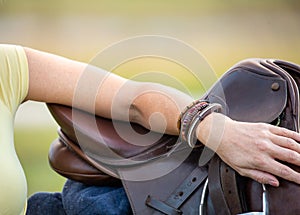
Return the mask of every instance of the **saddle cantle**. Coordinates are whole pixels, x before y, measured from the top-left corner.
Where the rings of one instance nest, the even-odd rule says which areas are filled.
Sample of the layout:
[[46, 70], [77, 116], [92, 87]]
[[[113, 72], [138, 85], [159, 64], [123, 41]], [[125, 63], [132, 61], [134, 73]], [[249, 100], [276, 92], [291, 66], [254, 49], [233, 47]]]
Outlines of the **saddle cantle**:
[[[122, 122], [114, 122], [108, 119], [97, 117], [83, 111], [64, 106], [53, 104], [48, 104], [49, 109], [60, 126], [58, 139], [54, 141], [50, 148], [49, 159], [52, 168], [60, 174], [68, 178], [90, 184], [105, 185], [119, 185], [122, 181], [135, 214], [190, 214], [199, 213], [199, 205], [201, 201], [206, 178], [208, 178], [208, 193], [204, 205], [203, 211], [209, 214], [234, 214], [252, 211], [262, 211], [262, 186], [256, 182], [238, 175], [215, 155], [211, 162], [204, 166], [199, 166], [198, 161], [204, 148], [191, 149], [181, 146], [177, 136], [154, 133], [150, 135], [156, 140], [150, 144], [141, 144], [138, 138], [120, 136], [116, 128], [124, 130], [133, 128], [138, 134], [147, 134], [148, 130], [139, 125]], [[275, 124], [295, 131], [299, 130], [299, 80], [300, 67], [294, 63], [278, 60], [250, 59], [236, 64], [225, 73], [203, 97], [213, 103], [220, 103], [223, 107], [223, 113], [235, 120], [251, 122], [262, 122]], [[300, 194], [299, 185], [280, 179], [281, 186], [277, 188], [266, 186], [268, 201], [268, 214], [297, 214], [300, 210], [297, 199]], [[181, 153], [188, 156], [175, 168], [163, 175], [147, 180], [126, 180], [123, 176], [133, 171], [137, 175], [145, 173], [145, 168], [154, 163], [177, 162], [176, 153], [180, 158]], [[179, 146], [179, 150], [174, 150], [174, 145]], [[296, 166], [289, 165], [294, 169], [299, 170]], [[75, 113], [77, 122], [72, 119]], [[289, 200], [283, 204], [283, 198]], [[176, 160], [170, 154], [175, 154]], [[127, 133], [132, 136], [132, 131]]]

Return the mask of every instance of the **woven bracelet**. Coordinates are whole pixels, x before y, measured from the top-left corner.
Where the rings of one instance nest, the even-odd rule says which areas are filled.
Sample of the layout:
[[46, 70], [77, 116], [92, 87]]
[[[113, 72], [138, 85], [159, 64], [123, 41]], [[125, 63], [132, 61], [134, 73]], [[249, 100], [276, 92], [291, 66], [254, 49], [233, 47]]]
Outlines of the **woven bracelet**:
[[196, 112], [204, 108], [201, 106], [206, 105], [208, 105], [208, 101], [204, 100], [197, 100], [195, 101], [189, 105], [183, 110], [179, 116], [177, 123], [177, 127], [179, 131], [180, 131], [184, 120], [186, 120], [185, 118], [190, 116], [196, 114]]
[[199, 111], [200, 112], [210, 104], [207, 101], [203, 100], [197, 100], [185, 108], [185, 109], [181, 114], [178, 120], [178, 124], [177, 125], [179, 130], [179, 134], [182, 142], [187, 142], [187, 132], [189, 129], [191, 122], [194, 118], [194, 117], [198, 115]]
[[211, 104], [210, 104], [207, 106], [200, 112], [194, 117], [190, 123], [189, 128], [187, 131], [186, 136], [186, 138], [185, 138], [188, 145], [192, 148], [194, 148], [196, 145], [197, 141], [196, 130], [198, 126], [203, 119], [210, 114], [214, 112], [221, 112], [222, 108], [223, 107], [219, 104], [215, 103]]

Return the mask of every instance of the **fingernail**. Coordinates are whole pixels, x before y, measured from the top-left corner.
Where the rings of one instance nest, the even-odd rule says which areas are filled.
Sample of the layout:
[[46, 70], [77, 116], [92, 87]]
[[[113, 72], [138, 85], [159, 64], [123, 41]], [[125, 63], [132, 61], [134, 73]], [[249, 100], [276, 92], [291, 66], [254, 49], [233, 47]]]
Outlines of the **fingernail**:
[[275, 180], [270, 180], [269, 183], [271, 186], [278, 187], [279, 186], [279, 182]]

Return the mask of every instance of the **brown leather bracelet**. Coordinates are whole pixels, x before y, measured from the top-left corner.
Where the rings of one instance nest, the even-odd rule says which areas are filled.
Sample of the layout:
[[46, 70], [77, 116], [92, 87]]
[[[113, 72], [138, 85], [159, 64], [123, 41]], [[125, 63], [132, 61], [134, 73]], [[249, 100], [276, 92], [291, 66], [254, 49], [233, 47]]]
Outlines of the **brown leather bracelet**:
[[[202, 105], [206, 105], [209, 103], [205, 100], [197, 100], [195, 101], [189, 105], [183, 110], [179, 116], [178, 120], [177, 121], [177, 126], [179, 133], [180, 131], [182, 126], [182, 122], [187, 115], [193, 115], [202, 108]], [[195, 113], [190, 113], [193, 112], [196, 111]]]
[[189, 129], [191, 122], [194, 118], [196, 116], [204, 109], [210, 104], [207, 101], [203, 100], [196, 100], [191, 104], [185, 108], [185, 109], [181, 114], [178, 121], [178, 125], [179, 133], [181, 140], [181, 142], [187, 142], [187, 132]]
[[187, 144], [192, 148], [194, 148], [196, 145], [197, 141], [196, 130], [198, 126], [203, 119], [210, 114], [214, 112], [221, 112], [222, 108], [222, 106], [221, 105], [217, 103], [212, 103], [214, 104], [210, 104], [207, 106], [193, 118], [191, 122], [190, 123], [188, 131], [187, 129], [186, 140]]
[[188, 113], [189, 112], [196, 110], [194, 109], [198, 109], [198, 110], [202, 107], [197, 107], [198, 105], [207, 104], [208, 104], [208, 101], [204, 100], [197, 100], [193, 102], [184, 109], [179, 116], [177, 122], [177, 127], [179, 132], [180, 132], [182, 125], [182, 121]]

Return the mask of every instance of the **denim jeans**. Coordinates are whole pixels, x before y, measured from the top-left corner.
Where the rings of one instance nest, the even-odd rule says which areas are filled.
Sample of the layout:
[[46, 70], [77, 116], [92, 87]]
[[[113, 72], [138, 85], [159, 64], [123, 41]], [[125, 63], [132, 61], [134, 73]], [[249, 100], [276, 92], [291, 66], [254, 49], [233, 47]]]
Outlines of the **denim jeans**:
[[68, 179], [61, 193], [37, 193], [31, 196], [28, 201], [28, 205], [26, 215], [99, 215], [128, 215], [132, 214], [131, 208], [127, 197], [123, 187], [111, 187], [91, 186], [85, 185], [81, 183], [69, 180]]

